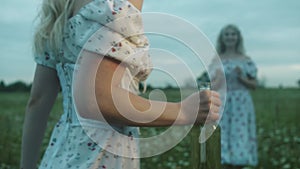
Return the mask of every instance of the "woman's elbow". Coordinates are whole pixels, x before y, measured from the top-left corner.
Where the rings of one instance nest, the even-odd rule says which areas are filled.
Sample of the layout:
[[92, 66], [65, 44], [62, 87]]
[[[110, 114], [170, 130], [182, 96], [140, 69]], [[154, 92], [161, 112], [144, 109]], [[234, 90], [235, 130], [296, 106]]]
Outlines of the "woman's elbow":
[[250, 83], [249, 87], [253, 90], [255, 90], [257, 87], [257, 81], [252, 81], [252, 83]]
[[27, 111], [33, 109], [33, 107], [35, 107], [39, 103], [41, 99], [41, 95], [31, 95], [28, 100], [26, 108], [27, 112], [29, 112]]

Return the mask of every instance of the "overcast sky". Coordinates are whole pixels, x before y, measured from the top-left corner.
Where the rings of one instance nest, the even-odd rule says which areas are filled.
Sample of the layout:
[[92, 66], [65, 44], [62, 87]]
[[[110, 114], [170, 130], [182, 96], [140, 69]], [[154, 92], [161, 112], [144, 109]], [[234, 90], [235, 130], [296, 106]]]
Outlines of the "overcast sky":
[[[196, 26], [207, 36], [210, 41], [214, 44], [220, 29], [225, 25], [229, 23], [236, 24], [241, 30], [244, 37], [246, 52], [256, 63], [259, 71], [258, 76], [260, 79], [265, 78], [267, 86], [277, 86], [280, 84], [284, 86], [296, 86], [300, 76], [300, 0], [253, 0], [249, 1], [243, 0], [163, 0], [159, 1], [151, 0], [145, 0], [143, 12], [161, 12], [175, 15], [184, 19]], [[0, 79], [8, 83], [18, 80], [22, 80], [28, 83], [32, 81], [35, 66], [31, 52], [31, 39], [33, 32], [33, 22], [40, 0], [2, 0], [0, 8], [0, 49], [2, 52], [0, 66]], [[149, 84], [168, 84], [167, 80], [160, 79], [160, 76], [154, 77], [155, 73], [149, 80]], [[160, 62], [168, 64], [167, 59]], [[170, 64], [170, 69], [172, 69], [172, 64]]]

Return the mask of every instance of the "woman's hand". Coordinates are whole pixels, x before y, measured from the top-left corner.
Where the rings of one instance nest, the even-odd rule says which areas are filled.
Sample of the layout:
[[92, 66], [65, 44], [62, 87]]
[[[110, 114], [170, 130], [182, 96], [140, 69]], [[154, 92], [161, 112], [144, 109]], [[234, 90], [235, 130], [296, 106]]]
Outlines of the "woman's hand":
[[219, 118], [219, 112], [221, 104], [220, 96], [217, 92], [208, 90], [204, 90], [200, 92], [197, 92], [188, 97], [181, 102], [181, 106], [182, 118], [188, 122], [190, 124], [195, 122], [195, 124], [204, 124], [206, 120], [207, 121], [210, 122], [214, 122], [218, 120]]
[[251, 79], [246, 76], [243, 75], [242, 69], [238, 66], [233, 70], [237, 73], [237, 77], [240, 82], [247, 87], [251, 89], [255, 89], [256, 85], [256, 81], [255, 79]]

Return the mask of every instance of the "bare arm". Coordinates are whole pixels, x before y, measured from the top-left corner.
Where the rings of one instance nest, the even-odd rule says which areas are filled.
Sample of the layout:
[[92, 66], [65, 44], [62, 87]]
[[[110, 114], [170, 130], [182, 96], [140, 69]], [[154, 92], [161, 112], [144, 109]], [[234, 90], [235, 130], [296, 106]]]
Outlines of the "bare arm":
[[243, 76], [243, 75], [242, 71], [240, 67], [238, 67], [234, 70], [236, 71], [238, 75], [238, 79], [241, 83], [247, 87], [247, 88], [254, 89], [256, 88], [256, 85], [257, 83], [255, 78], [252, 78], [247, 76]]
[[241, 83], [242, 83], [247, 87], [251, 89], [255, 89], [256, 87], [257, 82], [256, 79], [249, 78], [247, 77], [239, 76], [238, 78]]
[[30, 97], [28, 102], [25, 115], [25, 119], [23, 129], [22, 145], [21, 164], [21, 168], [27, 169], [32, 168], [36, 168], [36, 165], [39, 158], [39, 151], [43, 138], [46, 127], [49, 114], [57, 96], [59, 89], [59, 81], [56, 74], [56, 71], [53, 69], [39, 65], [37, 65], [34, 80], [32, 86]]
[[143, 4], [143, 0], [127, 0], [135, 6], [135, 7], [141, 11], [142, 9]]
[[[78, 13], [79, 10], [85, 5], [91, 2], [93, 0], [79, 0], [81, 1], [76, 1], [75, 0], [73, 9], [72, 13], [72, 17], [73, 16]], [[141, 11], [142, 9], [143, 4], [143, 0], [127, 0], [131, 3], [139, 10]]]
[[[155, 101], [146, 99], [132, 93], [120, 87], [121, 80], [125, 70], [125, 67], [120, 64], [116, 61], [86, 51], [82, 54], [85, 55], [85, 61], [81, 61], [91, 65], [98, 62], [103, 59], [97, 69], [95, 84], [95, 92], [98, 105], [104, 117], [108, 122], [121, 125], [140, 126], [167, 126], [173, 124], [178, 115], [177, 125], [190, 124], [195, 120], [192, 115], [192, 112], [199, 113], [196, 122], [199, 123], [204, 123], [207, 116], [210, 120], [218, 120], [218, 114], [217, 114], [220, 104], [219, 96], [214, 92], [209, 93], [209, 92], [196, 93], [187, 98], [183, 101], [178, 103]], [[84, 102], [81, 101], [77, 103], [82, 105], [79, 107], [80, 115], [86, 118], [101, 120], [104, 120], [99, 118], [98, 114], [93, 111], [88, 111], [92, 106], [87, 106], [89, 101]], [[78, 93], [77, 98], [83, 98], [84, 93]], [[211, 106], [211, 113], [209, 117], [208, 112]], [[94, 67], [85, 65], [84, 67]], [[89, 96], [85, 96], [87, 101]], [[196, 108], [200, 105], [199, 109]], [[200, 96], [200, 102], [199, 99], [199, 94]]]

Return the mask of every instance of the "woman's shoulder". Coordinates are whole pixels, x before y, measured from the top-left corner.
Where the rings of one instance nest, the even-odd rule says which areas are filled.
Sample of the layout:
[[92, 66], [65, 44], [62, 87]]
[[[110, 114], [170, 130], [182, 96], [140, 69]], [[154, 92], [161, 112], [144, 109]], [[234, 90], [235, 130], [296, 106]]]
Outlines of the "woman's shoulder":
[[247, 55], [242, 55], [243, 58], [245, 58], [245, 60], [251, 60], [251, 57]]
[[243, 54], [241, 55], [240, 56], [240, 60], [248, 62], [251, 61], [252, 63], [252, 58], [250, 56]]
[[[110, 23], [120, 18], [124, 18], [125, 19], [125, 16], [136, 14], [136, 15], [140, 15], [140, 11], [133, 5], [128, 1], [118, 0], [78, 0], [74, 2], [72, 9], [72, 13], [70, 17], [69, 18], [69, 22], [73, 21], [74, 22], [80, 23], [83, 25], [82, 23], [85, 22], [94, 24], [95, 23], [108, 26], [107, 24], [111, 26], [116, 24], [109, 24]], [[130, 19], [132, 17], [127, 17], [126, 19]], [[121, 23], [120, 19], [117, 21]]]
[[247, 67], [256, 67], [256, 65], [253, 60], [250, 56], [244, 55], [243, 58], [243, 60], [242, 60], [245, 65], [247, 65]]
[[88, 4], [92, 2], [94, 0], [74, 0], [73, 5], [72, 13], [71, 17], [72, 17], [79, 13], [80, 10]]

